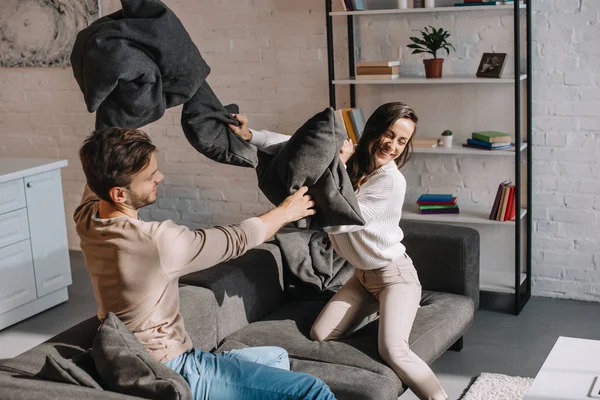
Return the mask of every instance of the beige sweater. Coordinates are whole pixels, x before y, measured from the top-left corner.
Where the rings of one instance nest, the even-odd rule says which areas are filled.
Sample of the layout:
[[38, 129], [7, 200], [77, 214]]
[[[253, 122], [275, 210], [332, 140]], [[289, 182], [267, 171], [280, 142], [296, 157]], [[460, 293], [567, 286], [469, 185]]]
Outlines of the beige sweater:
[[98, 218], [99, 199], [86, 187], [81, 205], [75, 211], [74, 218], [87, 268], [90, 274], [98, 309], [98, 319], [103, 320], [108, 312], [113, 312], [124, 322], [156, 360], [164, 363], [192, 348], [192, 342], [184, 327], [184, 322], [179, 312], [178, 278], [186, 274], [211, 267], [223, 261], [237, 257], [264, 241], [267, 228], [259, 218], [251, 218], [233, 226], [193, 230], [170, 221], [158, 222], [147, 222], [127, 217], [104, 219]]
[[[358, 269], [367, 270], [382, 268], [399, 259], [405, 254], [406, 250], [402, 242], [404, 235], [399, 225], [407, 186], [405, 178], [394, 163], [390, 162], [374, 171], [371, 177], [356, 191], [356, 196], [365, 225], [334, 226], [325, 228], [336, 252]], [[290, 136], [268, 131], [251, 130], [253, 135], [250, 143], [267, 154], [274, 154], [283, 146]]]

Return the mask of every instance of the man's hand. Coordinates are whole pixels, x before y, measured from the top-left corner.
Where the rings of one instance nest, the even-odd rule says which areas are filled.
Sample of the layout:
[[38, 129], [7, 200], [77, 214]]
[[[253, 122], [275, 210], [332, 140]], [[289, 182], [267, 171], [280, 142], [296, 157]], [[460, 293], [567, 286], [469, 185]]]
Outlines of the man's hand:
[[296, 221], [307, 216], [313, 215], [317, 212], [313, 208], [315, 204], [311, 199], [310, 195], [307, 194], [308, 188], [305, 185], [293, 194], [289, 196], [277, 207], [280, 208], [286, 216], [287, 223]]
[[248, 127], [248, 119], [245, 115], [237, 114], [232, 114], [233, 118], [237, 120], [240, 124], [240, 126], [236, 126], [232, 124], [228, 124], [228, 126], [235, 134], [239, 136], [246, 141], [250, 141], [252, 138], [252, 134]]
[[308, 189], [307, 187], [301, 187], [298, 191], [286, 198], [279, 206], [264, 214], [258, 217], [267, 226], [267, 232], [265, 240], [272, 236], [285, 224], [296, 221], [307, 216], [315, 215], [316, 212], [313, 208], [315, 204], [307, 193]]
[[342, 148], [341, 148], [339, 156], [343, 164], [345, 165], [355, 151], [354, 144], [348, 139], [346, 139], [343, 144]]

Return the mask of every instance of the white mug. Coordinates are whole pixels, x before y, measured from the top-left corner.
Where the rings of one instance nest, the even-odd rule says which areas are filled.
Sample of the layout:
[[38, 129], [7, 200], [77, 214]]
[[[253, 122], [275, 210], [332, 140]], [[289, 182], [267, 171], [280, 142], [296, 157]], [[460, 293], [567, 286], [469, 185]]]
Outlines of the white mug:
[[408, 8], [408, 0], [398, 0], [398, 8], [400, 9], [404, 9]]
[[425, 0], [425, 8], [435, 8], [435, 0]]

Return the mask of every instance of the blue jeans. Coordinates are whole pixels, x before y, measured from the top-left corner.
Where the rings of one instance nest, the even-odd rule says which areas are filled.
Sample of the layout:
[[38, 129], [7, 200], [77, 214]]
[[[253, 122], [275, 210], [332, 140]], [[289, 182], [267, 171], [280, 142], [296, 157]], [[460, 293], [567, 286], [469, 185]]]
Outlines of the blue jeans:
[[195, 400], [281, 400], [279, 399], [336, 400], [326, 384], [318, 378], [308, 374], [289, 371], [289, 361], [287, 353], [284, 349], [277, 347], [254, 347], [217, 354], [193, 349], [164, 364], [184, 377], [190, 386]]

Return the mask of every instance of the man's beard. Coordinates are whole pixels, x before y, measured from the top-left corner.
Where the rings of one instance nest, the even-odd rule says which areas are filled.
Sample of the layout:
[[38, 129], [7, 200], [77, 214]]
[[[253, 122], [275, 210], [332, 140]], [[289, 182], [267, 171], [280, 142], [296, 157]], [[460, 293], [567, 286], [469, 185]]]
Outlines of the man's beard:
[[153, 204], [157, 199], [158, 198], [155, 198], [151, 200], [151, 197], [152, 193], [144, 197], [139, 196], [134, 193], [130, 190], [130, 206], [136, 210], [146, 206], [149, 205]]

